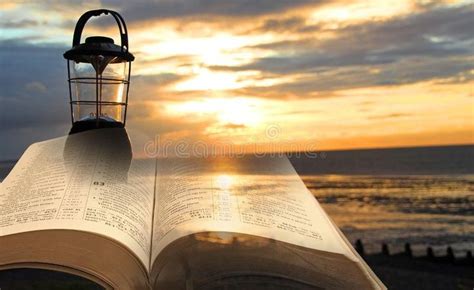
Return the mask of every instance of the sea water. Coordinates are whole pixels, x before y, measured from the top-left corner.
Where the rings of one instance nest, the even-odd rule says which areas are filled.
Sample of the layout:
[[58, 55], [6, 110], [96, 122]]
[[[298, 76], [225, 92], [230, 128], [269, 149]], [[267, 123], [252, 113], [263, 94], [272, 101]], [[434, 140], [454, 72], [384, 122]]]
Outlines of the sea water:
[[380, 252], [382, 243], [387, 243], [393, 252], [401, 252], [406, 242], [410, 243], [415, 255], [426, 255], [426, 246], [432, 246], [437, 255], [446, 254], [446, 246], [451, 246], [457, 256], [464, 256], [467, 250], [474, 250], [474, 175], [413, 175], [409, 176], [341, 175], [307, 175], [302, 177], [306, 185], [329, 215], [346, 235], [352, 243], [361, 238], [367, 252]]
[[312, 158], [305, 156], [291, 158], [292, 162], [307, 186], [330, 216], [352, 242], [361, 239], [367, 252], [380, 252], [382, 243], [387, 243], [392, 252], [402, 252], [405, 243], [410, 243], [415, 254], [420, 255], [426, 254], [426, 247], [431, 245], [437, 254], [445, 254], [447, 245], [453, 247], [456, 255], [464, 256], [467, 250], [474, 250], [474, 145], [450, 146], [358, 150], [346, 151], [329, 151]]

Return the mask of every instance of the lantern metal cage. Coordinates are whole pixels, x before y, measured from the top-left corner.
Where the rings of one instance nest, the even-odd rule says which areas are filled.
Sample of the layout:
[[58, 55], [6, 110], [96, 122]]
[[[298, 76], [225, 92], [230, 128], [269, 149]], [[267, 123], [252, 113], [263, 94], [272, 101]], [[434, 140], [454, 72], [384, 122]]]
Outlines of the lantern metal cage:
[[[126, 122], [130, 81], [131, 63], [135, 58], [129, 51], [127, 27], [122, 17], [117, 12], [104, 9], [87, 11], [81, 16], [76, 25], [74, 33], [72, 48], [64, 53], [67, 63], [70, 107], [72, 126], [71, 133], [97, 128], [118, 127], [124, 127]], [[94, 16], [99, 16], [103, 14], [109, 14], [113, 16], [119, 26], [121, 45], [115, 45], [113, 39], [102, 36], [87, 37], [84, 43], [80, 43], [82, 32], [87, 21]]]

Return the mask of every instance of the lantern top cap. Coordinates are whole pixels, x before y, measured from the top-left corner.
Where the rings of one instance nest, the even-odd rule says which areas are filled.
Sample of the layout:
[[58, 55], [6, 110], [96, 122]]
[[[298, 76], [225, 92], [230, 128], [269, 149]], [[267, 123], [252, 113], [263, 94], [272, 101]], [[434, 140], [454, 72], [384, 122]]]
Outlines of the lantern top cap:
[[[76, 25], [73, 39], [72, 48], [64, 53], [64, 58], [78, 62], [90, 62], [91, 56], [97, 56], [99, 55], [113, 57], [114, 59], [111, 63], [116, 63], [132, 61], [134, 60], [134, 56], [128, 50], [128, 35], [126, 25], [121, 15], [114, 11], [105, 9], [100, 9], [98, 10], [92, 10], [85, 13], [80, 17]], [[121, 45], [115, 45], [112, 38], [101, 36], [94, 36], [86, 38], [85, 43], [80, 43], [82, 32], [87, 21], [94, 16], [99, 16], [102, 14], [111, 14], [116, 21], [119, 28], [121, 41]]]
[[86, 44], [93, 43], [109, 43], [114, 44], [114, 40], [112, 38], [101, 36], [90, 36], [92, 37], [87, 37], [85, 41]]

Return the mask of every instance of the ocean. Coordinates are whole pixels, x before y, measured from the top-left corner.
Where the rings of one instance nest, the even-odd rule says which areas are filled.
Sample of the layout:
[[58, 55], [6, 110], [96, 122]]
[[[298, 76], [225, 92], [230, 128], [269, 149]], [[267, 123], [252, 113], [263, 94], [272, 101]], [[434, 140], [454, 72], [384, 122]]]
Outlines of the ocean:
[[344, 175], [307, 175], [302, 177], [304, 182], [329, 215], [346, 235], [352, 243], [361, 238], [367, 252], [380, 252], [382, 243], [387, 243], [392, 252], [402, 252], [405, 243], [410, 243], [415, 255], [426, 255], [426, 247], [431, 246], [438, 255], [445, 255], [447, 246], [451, 246], [457, 256], [464, 256], [467, 250], [474, 250], [474, 175], [445, 175], [389, 176], [363, 175], [358, 176]]
[[291, 158], [293, 164], [308, 188], [322, 205], [325, 210], [345, 234], [352, 243], [361, 238], [367, 252], [381, 252], [381, 243], [387, 243], [392, 252], [402, 252], [405, 243], [410, 243], [415, 255], [426, 255], [426, 246], [431, 246], [437, 255], [445, 255], [447, 246], [451, 246], [457, 256], [464, 256], [467, 250], [474, 251], [474, 145], [461, 146], [419, 147], [412, 148], [376, 149], [325, 152], [324, 158]]
[[[464, 146], [454, 146], [356, 150], [319, 152], [311, 156], [300, 154], [291, 154], [290, 160], [308, 188], [330, 216], [353, 244], [358, 238], [363, 241], [366, 251], [370, 253], [380, 252], [382, 243], [388, 244], [391, 252], [402, 252], [405, 243], [410, 243], [415, 255], [424, 255], [428, 246], [432, 246], [436, 255], [445, 255], [447, 245], [452, 247], [456, 256], [464, 256], [467, 250], [474, 251], [474, 144]], [[249, 158], [245, 157], [240, 162], [239, 168], [233, 172], [224, 166], [212, 170], [241, 176], [236, 177], [254, 184], [258, 183], [268, 189], [278, 186], [279, 176], [264, 170], [269, 164], [262, 164], [256, 157]], [[4, 178], [15, 163], [15, 161], [0, 162], [0, 181]]]

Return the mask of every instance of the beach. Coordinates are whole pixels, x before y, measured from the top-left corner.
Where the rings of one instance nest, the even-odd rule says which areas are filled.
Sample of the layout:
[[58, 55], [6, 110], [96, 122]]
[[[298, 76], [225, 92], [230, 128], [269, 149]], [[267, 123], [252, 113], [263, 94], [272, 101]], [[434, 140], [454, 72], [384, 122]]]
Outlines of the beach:
[[445, 254], [447, 246], [451, 246], [456, 256], [464, 256], [468, 250], [474, 250], [474, 175], [388, 176], [364, 176], [321, 175], [317, 176], [301, 176], [304, 182], [326, 211], [353, 244], [358, 239], [363, 240], [367, 253], [375, 253], [380, 252], [382, 243], [386, 243], [393, 252], [402, 252], [405, 243], [411, 243], [414, 255], [425, 255], [427, 246], [431, 246], [436, 254]]

